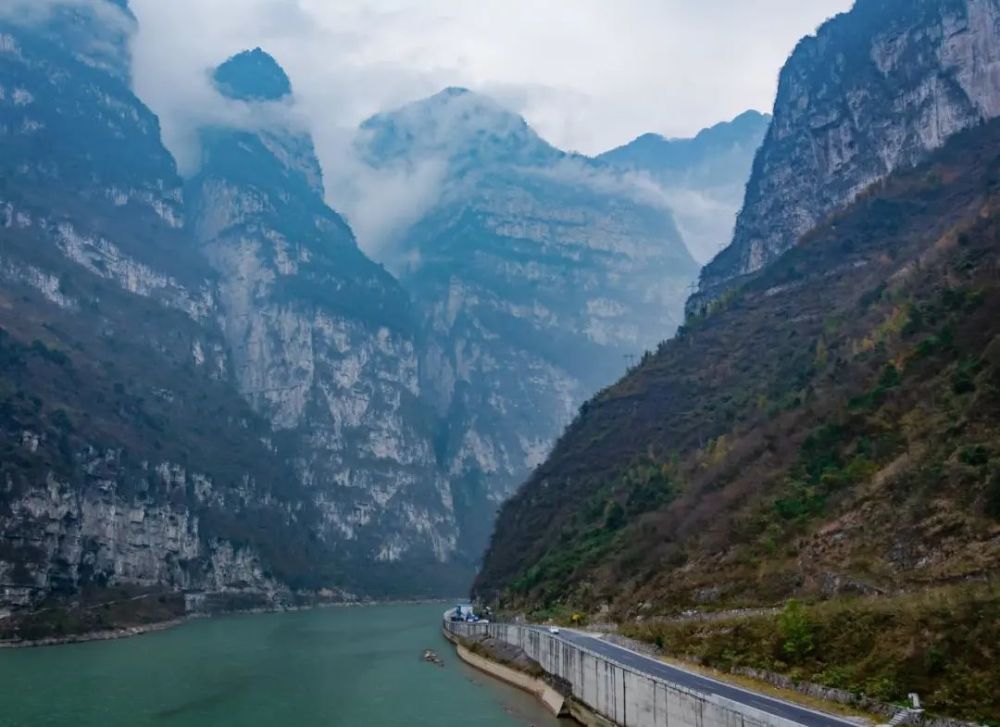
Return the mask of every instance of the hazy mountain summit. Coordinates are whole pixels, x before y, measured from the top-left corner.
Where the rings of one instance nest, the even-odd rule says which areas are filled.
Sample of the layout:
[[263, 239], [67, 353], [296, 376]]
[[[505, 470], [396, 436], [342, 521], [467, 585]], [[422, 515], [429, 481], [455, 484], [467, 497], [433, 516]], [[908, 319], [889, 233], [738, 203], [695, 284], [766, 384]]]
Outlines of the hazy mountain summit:
[[725, 186], [748, 179], [753, 158], [763, 139], [771, 120], [770, 115], [751, 110], [743, 113], [728, 122], [723, 122], [702, 130], [692, 138], [667, 138], [655, 133], [647, 133], [627, 144], [599, 155], [597, 159], [622, 167], [647, 172], [666, 185], [671, 186], [695, 182], [704, 187]]
[[462, 89], [448, 89], [434, 96], [376, 116], [363, 124], [359, 141], [362, 156], [376, 166], [436, 164], [440, 167], [440, 191], [431, 207], [385, 251], [383, 259], [401, 274], [401, 282], [413, 297], [421, 317], [425, 347], [421, 372], [423, 392], [439, 417], [438, 456], [452, 480], [466, 552], [477, 553], [484, 546], [492, 511], [542, 458], [583, 399], [612, 379], [647, 348], [670, 335], [679, 323], [679, 303], [697, 270], [668, 209], [618, 172], [580, 156], [564, 153], [542, 140], [523, 118], [484, 96]]
[[657, 134], [645, 134], [626, 145], [601, 154], [596, 158], [617, 168], [647, 174], [659, 186], [677, 221], [687, 245], [699, 260], [707, 261], [730, 241], [737, 214], [742, 205], [755, 154], [759, 148], [770, 123], [770, 116], [754, 111], [747, 111], [729, 122], [723, 122], [701, 131], [691, 139], [669, 139]]
[[215, 69], [213, 77], [216, 86], [222, 94], [230, 98], [245, 101], [275, 101], [290, 96], [292, 92], [291, 82], [284, 70], [273, 57], [259, 48], [237, 54]]
[[539, 137], [522, 117], [509, 111], [490, 98], [463, 88], [450, 87], [428, 98], [411, 103], [393, 111], [378, 114], [362, 123], [360, 141], [364, 159], [374, 166], [411, 163], [429, 158], [446, 161], [457, 170], [497, 162], [532, 164], [543, 164], [565, 155]]

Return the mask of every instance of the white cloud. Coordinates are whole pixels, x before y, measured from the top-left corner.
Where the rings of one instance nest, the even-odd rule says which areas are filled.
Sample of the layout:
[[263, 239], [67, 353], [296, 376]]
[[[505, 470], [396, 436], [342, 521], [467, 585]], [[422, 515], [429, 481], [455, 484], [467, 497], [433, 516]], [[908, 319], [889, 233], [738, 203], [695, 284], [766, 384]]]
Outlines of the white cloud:
[[769, 109], [779, 68], [797, 40], [835, 12], [847, 10], [850, 0], [657, 0], [475, 0], [170, 0], [131, 0], [144, 28], [136, 48], [139, 59], [160, 61], [155, 74], [138, 80], [145, 95], [161, 80], [179, 81], [241, 49], [261, 45], [276, 55], [289, 72], [305, 105], [324, 118], [316, 122], [352, 126], [370, 114], [456, 84], [492, 93], [524, 114], [543, 136], [562, 148], [596, 153], [647, 131], [684, 136], [750, 108]]
[[0, 0], [0, 19], [26, 24], [40, 23], [49, 19], [54, 8], [71, 7], [86, 8], [95, 14], [103, 23], [119, 30], [130, 28], [131, 22], [123, 11], [104, 0]]
[[[527, 118], [542, 136], [560, 148], [595, 154], [649, 131], [682, 137], [751, 108], [770, 109], [779, 70], [798, 38], [813, 31], [826, 17], [848, 8], [851, 0], [623, 0], [614, 3], [598, 0], [324, 0], [130, 0], [141, 27], [133, 46], [135, 90], [162, 118], [166, 142], [187, 170], [197, 163], [192, 126], [206, 120], [241, 120], [241, 106], [221, 102], [208, 80], [208, 70], [236, 52], [259, 45], [276, 57], [291, 77], [296, 94], [295, 112], [312, 130], [333, 206], [347, 213], [362, 242], [369, 250], [431, 202], [439, 171], [427, 164], [416, 170], [374, 172], [359, 164], [350, 145], [357, 125], [368, 116], [432, 94], [447, 86], [466, 86], [489, 95]], [[389, 213], [393, 206], [403, 212], [399, 220]]]

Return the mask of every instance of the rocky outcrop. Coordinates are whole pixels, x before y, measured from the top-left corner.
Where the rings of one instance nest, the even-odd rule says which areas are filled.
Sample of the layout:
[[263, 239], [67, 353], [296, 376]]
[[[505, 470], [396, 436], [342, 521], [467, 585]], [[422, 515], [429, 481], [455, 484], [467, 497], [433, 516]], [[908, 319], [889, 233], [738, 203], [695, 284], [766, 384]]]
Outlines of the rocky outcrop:
[[[88, 449], [79, 454], [86, 484], [81, 488], [78, 478], [60, 479], [52, 470], [46, 474], [44, 482], [15, 494], [13, 482], [8, 482], [8, 494], [0, 524], [9, 553], [0, 563], [0, 602], [7, 606], [32, 607], [54, 594], [76, 594], [83, 586], [128, 585], [161, 590], [251, 591], [268, 594], [268, 599], [277, 603], [288, 586], [275, 580], [252, 545], [239, 545], [206, 532], [197, 513], [204, 506], [242, 509], [253, 494], [251, 487], [242, 493], [216, 487], [210, 478], [169, 462], [141, 464], [137, 473], [127, 472], [121, 450], [97, 451]], [[25, 443], [37, 454], [37, 435], [25, 432]], [[139, 487], [134, 491], [131, 477], [139, 477]], [[191, 503], [186, 502], [188, 490], [195, 494]]]
[[158, 119], [129, 91], [125, 38], [134, 20], [115, 3], [53, 7], [52, 14], [0, 23], [0, 169], [5, 182], [0, 190], [0, 501], [0, 607], [19, 612], [100, 597], [106, 590], [124, 587], [161, 593], [181, 590], [251, 594], [259, 605], [291, 600], [292, 587], [315, 591], [339, 581], [302, 562], [317, 550], [307, 536], [319, 515], [297, 491], [297, 479], [269, 441], [270, 428], [245, 405], [229, 382], [232, 366], [217, 320], [221, 311], [215, 273], [185, 235], [182, 183], [160, 137]]
[[772, 124], [757, 158], [731, 245], [702, 271], [699, 293], [690, 300], [688, 313], [701, 313], [738, 279], [757, 272], [795, 244], [805, 234], [898, 168], [914, 165], [956, 133], [1000, 115], [1000, 4], [995, 0], [944, 0], [940, 1], [860, 0], [852, 11], [834, 18], [798, 45], [781, 74]]

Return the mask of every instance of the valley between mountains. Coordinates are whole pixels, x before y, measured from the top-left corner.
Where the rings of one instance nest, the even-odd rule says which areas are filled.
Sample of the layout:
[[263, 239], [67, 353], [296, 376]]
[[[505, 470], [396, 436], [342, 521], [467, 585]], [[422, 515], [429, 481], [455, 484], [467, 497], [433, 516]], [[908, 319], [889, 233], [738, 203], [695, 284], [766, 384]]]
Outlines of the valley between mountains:
[[132, 50], [140, 22], [125, 0], [57, 0], [32, 13], [0, 12], [0, 635], [5, 644], [60, 639], [208, 614], [462, 594], [537, 622], [603, 624], [677, 659], [894, 705], [918, 691], [930, 715], [985, 722], [1000, 720], [1000, 256], [1000, 0], [860, 0], [796, 44], [780, 74], [773, 113], [747, 111], [682, 140], [650, 133], [596, 156], [558, 148], [492, 95], [456, 86], [376, 112], [351, 131], [350, 161], [359, 176], [420, 186], [420, 208], [405, 209], [388, 184], [361, 205], [336, 184], [293, 78], [265, 48], [221, 52], [203, 79], [216, 112], [193, 129], [182, 168], [158, 117], [134, 89]]

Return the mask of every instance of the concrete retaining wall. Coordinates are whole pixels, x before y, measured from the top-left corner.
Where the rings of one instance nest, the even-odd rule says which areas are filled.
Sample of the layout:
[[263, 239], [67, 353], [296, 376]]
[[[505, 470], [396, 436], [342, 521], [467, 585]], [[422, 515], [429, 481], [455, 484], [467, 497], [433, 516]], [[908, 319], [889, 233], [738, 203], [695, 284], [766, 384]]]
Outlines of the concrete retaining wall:
[[462, 643], [446, 630], [444, 635], [453, 642], [461, 659], [472, 666], [516, 687], [535, 695], [556, 716], [563, 716], [567, 714], [564, 697], [549, 685], [542, 678], [536, 678], [469, 651]]
[[632, 668], [543, 632], [517, 625], [452, 623], [445, 621], [445, 629], [467, 638], [486, 635], [520, 647], [549, 673], [565, 680], [572, 685], [573, 697], [592, 711], [622, 727], [798, 727], [797, 723], [768, 714], [714, 695], [707, 695], [639, 673]]

